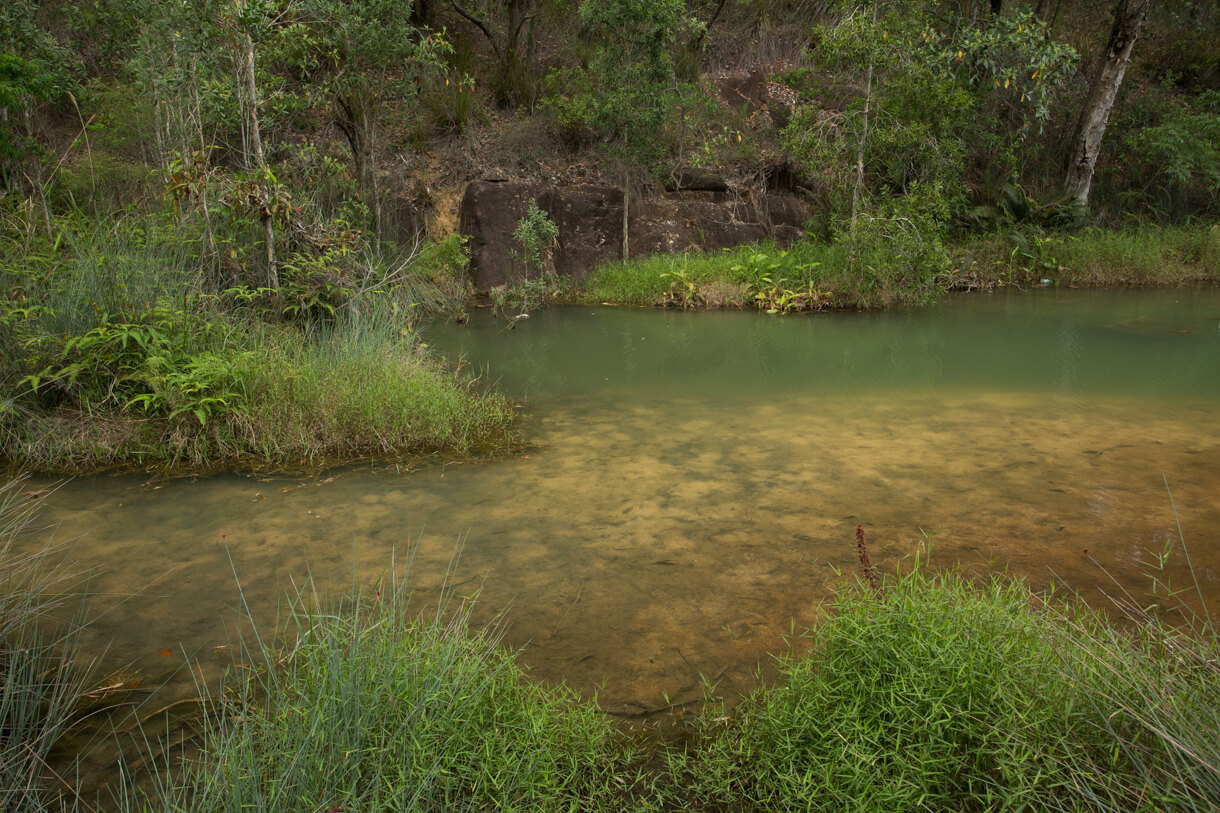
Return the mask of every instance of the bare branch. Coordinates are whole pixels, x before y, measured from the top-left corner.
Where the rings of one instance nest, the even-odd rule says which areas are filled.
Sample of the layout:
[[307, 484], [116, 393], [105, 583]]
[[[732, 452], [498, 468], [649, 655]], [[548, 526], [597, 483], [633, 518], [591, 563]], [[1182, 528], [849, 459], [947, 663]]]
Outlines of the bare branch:
[[485, 22], [458, 4], [457, 0], [450, 0], [452, 6], [457, 13], [469, 21], [481, 30], [491, 45], [494, 52], [499, 56], [499, 48], [494, 38]]

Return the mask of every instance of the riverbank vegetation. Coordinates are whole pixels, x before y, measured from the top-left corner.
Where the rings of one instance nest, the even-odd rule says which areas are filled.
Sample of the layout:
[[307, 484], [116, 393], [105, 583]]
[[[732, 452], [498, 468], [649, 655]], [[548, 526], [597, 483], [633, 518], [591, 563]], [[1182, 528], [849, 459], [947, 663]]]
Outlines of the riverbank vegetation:
[[[944, 291], [1012, 284], [1157, 284], [1216, 279], [1213, 223], [1220, 214], [1220, 68], [1210, 44], [1220, 33], [1220, 14], [1212, 3], [1125, 0], [1112, 11], [1087, 2], [679, 2], [517, 0], [467, 3], [308, 0], [158, 3], [145, 0], [36, 0], [0, 11], [0, 437], [5, 460], [26, 467], [284, 465], [325, 458], [468, 452], [505, 446], [508, 405], [428, 361], [410, 327], [420, 313], [460, 314], [470, 296], [457, 205], [470, 178], [519, 180], [542, 187], [591, 183], [622, 190], [626, 200], [620, 257], [631, 251], [625, 229], [634, 208], [672, 192], [683, 173], [714, 178], [718, 195], [761, 213], [781, 196], [809, 215], [777, 244], [627, 262], [602, 268], [581, 291], [551, 274], [558, 213], [531, 209], [510, 253], [529, 277], [491, 290], [511, 318], [550, 291], [565, 299], [690, 307], [754, 306], [773, 313], [928, 302]], [[356, 381], [357, 370], [405, 371], [401, 385]], [[349, 373], [320, 371], [343, 346]]]
[[[863, 579], [847, 578], [797, 654], [782, 655], [777, 679], [729, 709], [721, 705], [711, 682], [704, 707], [673, 740], [644, 740], [616, 728], [591, 699], [531, 680], [501, 643], [503, 617], [480, 629], [470, 622], [475, 595], [460, 597], [449, 589], [424, 607], [392, 566], [381, 580], [332, 602], [308, 585], [289, 601], [277, 630], [241, 624], [223, 687], [199, 686], [201, 712], [181, 721], [180, 736], [141, 737], [134, 720], [155, 721], [165, 712], [126, 711], [130, 697], [102, 691], [78, 642], [87, 614], [57, 626], [49, 610], [80, 591], [49, 564], [56, 556], [17, 536], [29, 523], [31, 499], [16, 481], [4, 488], [0, 660], [3, 763], [0, 795], [15, 812], [70, 809], [162, 810], [411, 809], [784, 811], [789, 810], [987, 810], [1204, 811], [1220, 804], [1220, 640], [1199, 594], [1161, 591], [1155, 604], [1121, 600], [1112, 619], [1065, 595], [1036, 593], [1017, 578], [936, 570], [920, 557], [885, 577], [866, 564]], [[117, 764], [104, 797], [71, 782], [73, 750], [113, 740], [139, 746]]]
[[847, 308], [868, 308], [907, 304], [926, 304], [946, 292], [1049, 285], [1074, 287], [1167, 286], [1216, 283], [1220, 259], [1220, 226], [1206, 225], [1147, 226], [1125, 229], [1089, 229], [1037, 235], [1008, 234], [931, 245], [904, 265], [882, 251], [868, 262], [854, 264], [845, 246], [834, 243], [801, 242], [785, 247], [767, 243], [720, 251], [651, 256], [599, 267], [569, 299], [591, 304], [609, 302], [626, 305], [689, 308], [758, 308], [773, 314]]
[[23, 248], [11, 231], [4, 266], [7, 289], [0, 398], [0, 435], [7, 460], [43, 470], [133, 466], [297, 465], [330, 459], [438, 454], [463, 455], [505, 447], [513, 406], [431, 358], [416, 335], [417, 309], [455, 306], [462, 286], [436, 257], [405, 256], [359, 243], [286, 257], [277, 291], [216, 277], [222, 272], [200, 260], [198, 234], [153, 215], [132, 215], [109, 220], [62, 218], [52, 221], [52, 236], [33, 236]]

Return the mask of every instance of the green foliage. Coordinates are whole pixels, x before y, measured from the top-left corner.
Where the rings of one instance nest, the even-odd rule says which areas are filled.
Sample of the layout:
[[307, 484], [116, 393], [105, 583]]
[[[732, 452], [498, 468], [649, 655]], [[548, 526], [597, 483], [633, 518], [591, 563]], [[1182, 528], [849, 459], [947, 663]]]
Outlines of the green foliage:
[[[456, 277], [463, 253], [460, 238], [429, 249], [427, 263], [412, 253], [358, 251], [336, 245], [317, 253], [299, 252], [285, 264], [284, 284], [278, 293], [240, 285], [214, 295], [192, 251], [191, 234], [134, 216], [105, 226], [58, 221], [59, 237], [28, 254], [0, 255], [0, 350], [0, 422], [6, 458], [44, 467], [156, 460], [200, 464], [249, 455], [276, 462], [326, 456], [394, 455], [439, 452], [462, 454], [506, 445], [512, 405], [448, 374], [424, 354], [412, 330], [416, 305], [452, 308], [465, 289]], [[63, 433], [60, 422], [70, 415], [75, 430]], [[261, 326], [258, 320], [271, 318], [276, 328]], [[313, 339], [302, 331], [312, 324]]]
[[[1056, 93], [1070, 78], [1077, 62], [1077, 55], [1071, 47], [1054, 39], [1048, 25], [1027, 8], [1021, 8], [1011, 13], [989, 17], [982, 25], [965, 28], [955, 39], [941, 43], [942, 49], [952, 53], [951, 61], [964, 65], [957, 70], [958, 78], [978, 93], [986, 92], [999, 95], [1010, 109], [1021, 110], [1042, 128], [1050, 118]], [[1018, 136], [1024, 138], [1029, 123], [1023, 122]], [[935, 31], [929, 31], [928, 40], [940, 39]]]
[[853, 223], [845, 223], [835, 243], [846, 255], [845, 277], [836, 288], [840, 295], [871, 307], [884, 306], [897, 303], [924, 304], [939, 296], [938, 277], [949, 270], [949, 257], [944, 244], [943, 223], [948, 219], [948, 203], [938, 188], [918, 185], [904, 197], [886, 199], [873, 211], [864, 213]]
[[1220, 185], [1220, 90], [1203, 92], [1191, 105], [1177, 108], [1158, 125], [1139, 130], [1130, 139], [1130, 147], [1136, 151], [1165, 182], [1180, 188], [1195, 184], [1207, 190], [1213, 200]]
[[104, 313], [98, 326], [82, 334], [61, 340], [47, 339], [34, 344], [39, 355], [52, 354], [52, 360], [44, 369], [21, 380], [46, 403], [72, 406], [87, 412], [139, 408], [142, 412], [163, 414], [171, 421], [184, 413], [193, 416], [202, 427], [215, 412], [234, 410], [243, 396], [233, 368], [233, 359], [201, 349], [214, 343], [208, 340], [221, 329], [215, 322], [200, 323], [185, 312], [154, 305], [136, 322], [113, 321]]
[[321, 806], [350, 810], [454, 811], [459, 810], [549, 811], [609, 809], [610, 725], [592, 704], [581, 703], [576, 693], [563, 687], [549, 688], [526, 679], [512, 654], [502, 650], [500, 624], [474, 630], [471, 620], [473, 601], [457, 601], [447, 592], [427, 616], [410, 603], [411, 589], [391, 571], [388, 584], [341, 602], [317, 604], [300, 594], [290, 605], [280, 634], [250, 636], [258, 644], [242, 647], [223, 693], [207, 705], [207, 729], [199, 757], [189, 763], [184, 777], [164, 775], [151, 805], [165, 811], [222, 811], [312, 809]]
[[[1018, 172], [1020, 147], [1035, 124], [1039, 133], [1051, 115], [1052, 105], [1075, 65], [1075, 52], [1052, 38], [1047, 27], [1027, 10], [987, 16], [974, 25], [963, 25], [949, 13], [941, 14], [933, 3], [919, 11], [879, 3], [872, 15], [859, 9], [816, 31], [817, 45], [807, 54], [815, 69], [790, 72], [785, 79], [802, 94], [802, 100], [784, 134], [784, 143], [810, 176], [819, 178], [833, 193], [832, 202], [838, 214], [848, 211], [847, 197], [905, 195], [916, 184], [942, 189], [952, 213], [962, 212], [968, 194], [967, 156], [973, 154], [990, 175], [1012, 181]], [[848, 80], [865, 89], [864, 97], [844, 85]], [[863, 161], [863, 177], [856, 161]]]
[[545, 277], [535, 277], [493, 287], [489, 293], [493, 309], [497, 316], [504, 315], [511, 323], [521, 318], [528, 317], [529, 313], [542, 305], [552, 288], [551, 280]]
[[698, 29], [699, 22], [689, 15], [682, 0], [584, 0], [579, 7], [580, 20], [595, 49], [588, 68], [563, 70], [548, 77], [549, 94], [541, 106], [553, 112], [563, 132], [570, 137], [587, 130], [614, 143], [617, 158], [650, 166], [662, 157], [662, 145], [655, 136], [667, 118], [677, 90], [672, 52], [680, 34]]
[[921, 810], [1207, 810], [1220, 799], [1219, 753], [1214, 739], [1220, 676], [1214, 667], [1215, 635], [1208, 629], [1182, 633], [1146, 616], [1135, 631], [1112, 626], [1096, 615], [1039, 598], [1019, 582], [1001, 577], [975, 581], [952, 573], [934, 573], [917, 560], [913, 568], [875, 590], [862, 581], [839, 592], [832, 612], [808, 632], [809, 654], [782, 659], [780, 684], [746, 700], [730, 718], [709, 716], [693, 749], [670, 758], [676, 781], [688, 784], [702, 809], [754, 811]]
[[555, 242], [559, 233], [558, 227], [545, 210], [539, 208], [535, 199], [531, 200], [526, 215], [519, 220], [513, 232], [513, 237], [519, 248], [513, 252], [515, 258], [525, 265], [528, 273], [545, 274]]
[[59, 100], [80, 89], [75, 73], [77, 66], [77, 56], [63, 46], [43, 27], [39, 12], [43, 2], [5, 3], [0, 10], [0, 189], [14, 188], [20, 178], [19, 168], [23, 160], [30, 156], [37, 156], [42, 149], [27, 126], [31, 109], [43, 102]]
[[864, 586], [843, 591], [836, 599], [836, 613], [810, 631], [810, 655], [782, 662], [782, 684], [742, 706], [736, 726], [711, 733], [710, 759], [697, 765], [695, 778], [711, 801], [731, 809], [739, 799], [763, 810], [968, 810], [1042, 808], [1061, 792], [1068, 778], [1052, 746], [1070, 732], [1071, 693], [1058, 676], [1054, 652], [1044, 644], [1041, 621], [1028, 605], [1029, 593], [1020, 585], [997, 579], [977, 589], [959, 577], [916, 570], [886, 585], [883, 601]]
[[1090, 228], [1073, 235], [1063, 235], [1053, 238], [1053, 254], [1057, 261], [1056, 272], [1052, 275], [1056, 282], [1073, 285], [1179, 285], [1213, 280], [1220, 265], [1220, 228], [1215, 225], [1163, 227], [1150, 226], [1117, 230]]

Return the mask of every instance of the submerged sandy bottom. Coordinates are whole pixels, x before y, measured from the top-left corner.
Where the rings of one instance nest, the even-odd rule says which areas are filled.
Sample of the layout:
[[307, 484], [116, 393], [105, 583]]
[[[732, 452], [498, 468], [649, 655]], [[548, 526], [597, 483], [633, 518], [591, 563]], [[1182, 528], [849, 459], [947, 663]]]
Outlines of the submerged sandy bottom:
[[[730, 701], [768, 675], [771, 654], [785, 652], [791, 633], [811, 625], [834, 586], [856, 572], [854, 527], [865, 526], [874, 562], [885, 572], [930, 542], [936, 564], [1007, 568], [1042, 588], [1057, 580], [1097, 603], [1114, 580], [1142, 594], [1152, 585], [1145, 565], [1178, 536], [1162, 473], [1168, 480], [1202, 589], [1213, 609], [1220, 603], [1220, 441], [1220, 409], [1159, 404], [1018, 396], [799, 398], [712, 404], [674, 399], [653, 402], [602, 395], [553, 403], [523, 426], [539, 447], [512, 459], [411, 472], [348, 470], [306, 479], [227, 477], [161, 483], [133, 477], [80, 479], [45, 498], [44, 516], [80, 567], [94, 568], [95, 609], [101, 613], [87, 643], [113, 667], [130, 666], [159, 683], [167, 700], [196, 691], [183, 654], [196, 658], [209, 680], [221, 674], [239, 602], [234, 570], [255, 615], [270, 624], [284, 595], [312, 573], [324, 589], [350, 583], [356, 561], [362, 584], [374, 582], [393, 558], [413, 557], [411, 579], [426, 607], [448, 572], [459, 597], [479, 592], [479, 618], [508, 609], [508, 639], [537, 678], [571, 684], [612, 713], [635, 716], [699, 698], [703, 675]], [[1179, 555], [1162, 576], [1183, 587], [1190, 578]]]

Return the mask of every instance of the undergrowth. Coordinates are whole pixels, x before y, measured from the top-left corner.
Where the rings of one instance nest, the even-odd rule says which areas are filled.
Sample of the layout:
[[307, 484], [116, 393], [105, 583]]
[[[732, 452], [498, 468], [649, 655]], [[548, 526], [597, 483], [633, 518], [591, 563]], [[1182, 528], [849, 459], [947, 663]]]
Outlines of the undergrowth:
[[732, 714], [709, 713], [702, 722], [695, 746], [671, 756], [672, 781], [702, 810], [735, 811], [1214, 810], [1220, 801], [1220, 647], [1213, 628], [1184, 632], [1145, 612], [1134, 627], [1117, 625], [1073, 602], [1043, 599], [1017, 580], [999, 576], [984, 580], [932, 570], [918, 560], [913, 568], [885, 580], [878, 591], [863, 581], [840, 590], [826, 619], [809, 631], [809, 655], [781, 659], [780, 683], [749, 698]]
[[860, 240], [823, 243], [802, 240], [785, 248], [766, 243], [733, 249], [646, 257], [601, 265], [585, 283], [577, 298], [585, 303], [610, 302], [629, 305], [693, 308], [759, 308], [775, 314], [806, 310], [871, 308], [928, 303], [947, 291], [985, 289], [1012, 285], [1115, 286], [1179, 285], [1220, 280], [1220, 226], [1195, 225], [1187, 226], [1145, 226], [1122, 230], [1086, 229], [1076, 233], [1017, 230], [945, 245], [925, 240], [894, 240], [884, 231], [874, 234], [862, 226]]
[[49, 759], [81, 714], [82, 701], [94, 682], [94, 666], [80, 657], [80, 638], [86, 619], [81, 612], [57, 621], [53, 613], [80, 586], [75, 574], [55, 563], [56, 551], [44, 545], [19, 543], [21, 535], [27, 534], [34, 515], [34, 500], [22, 491], [24, 480], [19, 478], [0, 484], [0, 810], [16, 813], [34, 813], [71, 807], [72, 788], [46, 769]]
[[611, 726], [591, 704], [580, 703], [572, 690], [530, 682], [502, 643], [499, 624], [473, 630], [470, 621], [472, 602], [445, 594], [437, 607], [422, 613], [410, 603], [411, 591], [391, 574], [385, 588], [331, 605], [302, 594], [291, 606], [279, 636], [250, 635], [223, 692], [208, 704], [206, 733], [198, 756], [179, 774], [163, 774], [148, 804], [166, 811], [396, 810], [427, 811], [495, 810], [540, 811], [612, 809]]
[[58, 236], [24, 246], [11, 234], [0, 252], [0, 435], [6, 461], [26, 468], [69, 471], [116, 466], [184, 466], [208, 469], [235, 462], [269, 466], [336, 458], [393, 457], [435, 453], [458, 456], [506, 447], [513, 410], [506, 400], [452, 374], [424, 350], [414, 330], [417, 312], [455, 307], [466, 290], [456, 282], [464, 251], [459, 239], [405, 253], [333, 247], [316, 255], [299, 254], [285, 262], [279, 291], [226, 282], [227, 271], [204, 264], [189, 232], [152, 216], [131, 216], [108, 223], [57, 220]]

